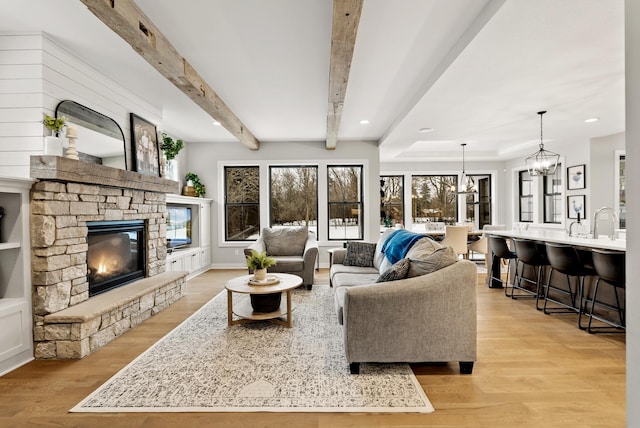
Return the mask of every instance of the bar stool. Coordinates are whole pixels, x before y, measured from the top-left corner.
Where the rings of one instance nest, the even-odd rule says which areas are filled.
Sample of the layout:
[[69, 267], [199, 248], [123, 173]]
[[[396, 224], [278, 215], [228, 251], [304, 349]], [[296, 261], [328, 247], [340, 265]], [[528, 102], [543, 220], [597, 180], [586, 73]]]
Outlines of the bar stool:
[[[536, 298], [536, 310], [543, 310], [539, 305], [540, 297], [543, 293], [543, 268], [550, 265], [547, 257], [545, 245], [531, 240], [513, 238], [515, 245], [515, 251], [517, 255], [518, 261], [522, 263], [521, 273], [519, 276], [516, 269], [516, 280], [514, 279], [511, 295], [512, 298]], [[523, 276], [525, 265], [533, 266], [535, 274], [535, 281], [529, 278]], [[522, 286], [522, 280], [535, 285], [535, 292]], [[527, 294], [515, 295], [515, 289], [521, 290]]]
[[[587, 327], [587, 331], [592, 334], [608, 332], [615, 333], [625, 333], [626, 327], [624, 310], [620, 304], [620, 299], [617, 293], [619, 289], [625, 290], [626, 279], [625, 272], [626, 265], [625, 260], [625, 253], [621, 252], [593, 249], [592, 254], [594, 267], [596, 272], [599, 277], [594, 286], [591, 298], [585, 298], [585, 310], [591, 305], [589, 312], [585, 314], [589, 319]], [[600, 283], [612, 286], [615, 294], [616, 306], [597, 300], [597, 295]], [[595, 304], [613, 310], [617, 310], [619, 318], [619, 323], [604, 318], [593, 313]], [[594, 318], [611, 326], [609, 327], [592, 327], [591, 324]]]
[[[584, 284], [584, 277], [587, 276], [597, 275], [589, 260], [585, 263], [576, 249], [572, 246], [567, 245], [546, 243], [546, 249], [547, 255], [551, 268], [547, 280], [545, 291], [543, 311], [545, 314], [558, 313], [579, 313], [578, 326], [582, 329], [580, 322], [580, 316], [582, 312], [582, 307]], [[566, 289], [555, 286], [550, 283], [554, 270], [566, 275], [568, 288]], [[570, 298], [570, 304], [555, 299], [549, 296], [552, 290]], [[578, 279], [575, 292], [573, 289], [570, 278], [575, 277]], [[547, 308], [548, 301], [560, 306], [562, 308]], [[576, 305], [576, 293], [579, 300]]]
[[493, 276], [489, 273], [491, 280], [496, 280], [500, 281], [505, 289], [505, 294], [507, 297], [507, 290], [509, 283], [510, 261], [516, 259], [516, 273], [517, 271], [517, 256], [515, 252], [511, 251], [507, 245], [505, 238], [501, 237], [493, 236], [489, 236], [488, 241], [489, 247], [494, 256], [498, 258], [498, 263], [500, 263], [502, 259], [507, 260], [507, 272], [506, 281], [502, 280], [501, 275], [497, 278]]

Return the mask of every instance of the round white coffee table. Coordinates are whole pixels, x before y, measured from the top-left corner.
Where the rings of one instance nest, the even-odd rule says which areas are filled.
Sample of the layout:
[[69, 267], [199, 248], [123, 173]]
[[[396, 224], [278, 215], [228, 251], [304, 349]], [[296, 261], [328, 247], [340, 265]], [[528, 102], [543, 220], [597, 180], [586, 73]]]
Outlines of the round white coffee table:
[[[269, 277], [276, 276], [279, 280], [278, 284], [268, 285], [253, 285], [249, 284], [249, 280], [253, 278], [253, 275], [245, 275], [230, 280], [224, 285], [227, 290], [228, 312], [228, 326], [250, 322], [266, 320], [290, 328], [292, 327], [292, 315], [293, 307], [291, 301], [291, 291], [302, 284], [302, 279], [296, 275], [280, 273], [267, 274]], [[277, 310], [265, 313], [261, 312], [255, 312], [248, 298], [241, 302], [234, 307], [233, 302], [233, 293], [238, 293], [252, 295], [262, 295], [279, 293], [286, 292], [286, 303], [282, 302]], [[240, 319], [233, 319], [234, 313]], [[279, 319], [286, 315], [286, 321]]]

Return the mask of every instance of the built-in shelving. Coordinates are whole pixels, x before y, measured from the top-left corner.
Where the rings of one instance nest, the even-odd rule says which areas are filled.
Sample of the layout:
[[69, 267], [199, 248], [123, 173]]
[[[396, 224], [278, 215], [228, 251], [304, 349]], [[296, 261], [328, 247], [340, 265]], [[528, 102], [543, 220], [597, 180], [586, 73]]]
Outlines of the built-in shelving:
[[192, 211], [192, 244], [190, 247], [174, 249], [167, 254], [166, 267], [166, 271], [184, 271], [189, 273], [188, 278], [191, 278], [209, 269], [212, 262], [211, 257], [211, 209], [212, 199], [185, 196], [173, 194], [167, 194], [166, 201], [168, 205], [178, 205], [191, 207]]
[[4, 214], [0, 220], [0, 323], [2, 330], [0, 337], [0, 376], [33, 359], [32, 312], [30, 251], [29, 234], [29, 191], [34, 181], [29, 179], [7, 178], [0, 178], [0, 207], [4, 209]]

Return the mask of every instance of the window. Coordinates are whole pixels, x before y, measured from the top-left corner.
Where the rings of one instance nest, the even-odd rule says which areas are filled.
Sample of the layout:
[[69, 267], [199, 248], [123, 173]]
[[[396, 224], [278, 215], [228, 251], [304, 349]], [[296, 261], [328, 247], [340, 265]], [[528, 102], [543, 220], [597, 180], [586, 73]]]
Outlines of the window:
[[474, 223], [475, 227], [478, 229], [482, 229], [484, 225], [491, 224], [492, 220], [491, 209], [491, 175], [468, 175], [468, 177], [472, 178], [476, 184], [478, 194], [466, 194], [466, 221]]
[[533, 181], [528, 171], [519, 171], [519, 222], [533, 222]]
[[411, 190], [412, 202], [413, 232], [426, 232], [426, 222], [439, 222], [447, 224], [455, 224], [457, 220], [457, 194], [455, 190], [457, 187], [457, 175], [452, 175], [440, 176], [423, 175], [419, 176], [412, 176], [412, 186]]
[[314, 166], [271, 166], [270, 171], [270, 227], [279, 227], [305, 226], [317, 235], [318, 204], [317, 193], [317, 183], [318, 169]]
[[550, 176], [544, 176], [544, 197], [543, 201], [544, 217], [544, 223], [550, 223], [561, 224], [563, 216], [562, 197], [562, 189], [563, 185], [562, 180], [562, 169], [561, 164], [558, 164], [554, 175]]
[[328, 194], [328, 213], [329, 231], [328, 236], [329, 240], [363, 239], [363, 218], [364, 218], [362, 197], [363, 193], [363, 165], [355, 165], [353, 166], [327, 166]]
[[380, 176], [380, 226], [389, 227], [399, 223], [404, 223], [404, 176]]
[[260, 231], [260, 203], [259, 205], [260, 191], [259, 167], [255, 166], [230, 167], [226, 166], [224, 171], [225, 187], [225, 222], [226, 228], [225, 235], [227, 241], [235, 241], [252, 240], [256, 239]]

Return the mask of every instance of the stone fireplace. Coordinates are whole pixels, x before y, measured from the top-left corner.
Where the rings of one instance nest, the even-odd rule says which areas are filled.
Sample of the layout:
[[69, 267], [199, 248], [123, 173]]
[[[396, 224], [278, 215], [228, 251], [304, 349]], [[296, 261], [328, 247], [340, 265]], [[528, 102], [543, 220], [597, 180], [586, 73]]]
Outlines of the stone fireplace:
[[178, 191], [178, 183], [158, 177], [147, 177], [137, 173], [53, 156], [33, 156], [31, 160], [31, 176], [40, 180], [31, 189], [30, 211], [35, 357], [42, 359], [82, 358], [171, 304], [184, 295], [186, 273], [165, 272], [166, 246], [166, 194]]

